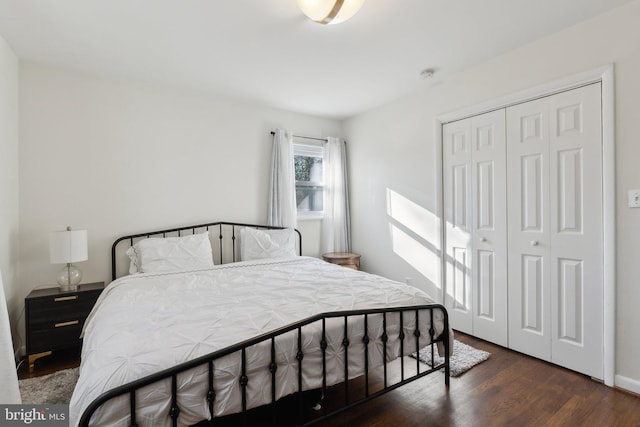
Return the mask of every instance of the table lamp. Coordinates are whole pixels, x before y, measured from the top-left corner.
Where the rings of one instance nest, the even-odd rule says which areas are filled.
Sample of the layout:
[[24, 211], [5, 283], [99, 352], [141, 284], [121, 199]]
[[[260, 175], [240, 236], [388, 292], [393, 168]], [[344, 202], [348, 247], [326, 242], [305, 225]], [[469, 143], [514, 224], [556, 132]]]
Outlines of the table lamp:
[[57, 281], [62, 291], [76, 290], [82, 278], [82, 271], [71, 263], [84, 261], [88, 259], [87, 234], [87, 230], [72, 230], [70, 226], [64, 231], [55, 231], [50, 233], [50, 263], [55, 264], [66, 264], [58, 274]]

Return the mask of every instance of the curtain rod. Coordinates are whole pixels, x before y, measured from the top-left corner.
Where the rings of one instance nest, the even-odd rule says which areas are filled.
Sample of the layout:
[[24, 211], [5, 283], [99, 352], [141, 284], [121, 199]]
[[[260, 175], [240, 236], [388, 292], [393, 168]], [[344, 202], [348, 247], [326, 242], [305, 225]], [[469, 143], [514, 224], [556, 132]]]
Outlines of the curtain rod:
[[[319, 141], [328, 142], [328, 140], [324, 138], [308, 137], [306, 136], [292, 135], [293, 137], [306, 139], [315, 140]], [[275, 135], [275, 132], [273, 131], [270, 132], [271, 135]]]

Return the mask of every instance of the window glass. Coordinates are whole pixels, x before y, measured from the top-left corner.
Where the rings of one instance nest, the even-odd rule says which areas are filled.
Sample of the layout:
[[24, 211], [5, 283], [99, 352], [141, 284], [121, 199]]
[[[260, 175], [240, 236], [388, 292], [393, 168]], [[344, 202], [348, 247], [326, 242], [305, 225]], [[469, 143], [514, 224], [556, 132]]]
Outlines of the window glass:
[[303, 215], [308, 214], [321, 214], [323, 210], [324, 187], [323, 166], [323, 152], [324, 148], [322, 146], [294, 144], [294, 163], [296, 186], [296, 201], [298, 213]]

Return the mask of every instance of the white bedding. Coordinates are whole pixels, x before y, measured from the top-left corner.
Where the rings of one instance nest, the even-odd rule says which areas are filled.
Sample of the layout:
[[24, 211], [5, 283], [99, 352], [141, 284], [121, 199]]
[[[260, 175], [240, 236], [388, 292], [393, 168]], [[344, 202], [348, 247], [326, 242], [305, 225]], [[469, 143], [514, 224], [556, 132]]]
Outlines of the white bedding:
[[[71, 425], [75, 425], [87, 405], [102, 393], [115, 387], [319, 313], [342, 310], [426, 304], [433, 302], [426, 294], [415, 288], [374, 275], [356, 271], [308, 257], [293, 257], [219, 265], [206, 270], [176, 273], [138, 274], [123, 277], [111, 283], [102, 294], [85, 324], [80, 377], [70, 403]], [[194, 369], [178, 377], [180, 424], [187, 425], [209, 418], [207, 402], [207, 366]], [[214, 410], [216, 416], [237, 412], [241, 410], [241, 393], [238, 381], [240, 374], [240, 356], [230, 355], [215, 362], [215, 379], [216, 398]], [[169, 426], [170, 390], [169, 381], [162, 381], [138, 392], [137, 420], [140, 425]], [[268, 342], [264, 348], [258, 351], [247, 350], [249, 408], [271, 402]], [[276, 340], [278, 397], [297, 392], [297, 333]], [[321, 384], [321, 353], [319, 346], [321, 330], [319, 324], [303, 328], [303, 384], [305, 389], [319, 388]], [[333, 319], [327, 322], [329, 346], [327, 350], [328, 385], [344, 381], [342, 336], [344, 319]], [[128, 396], [107, 403], [93, 418], [96, 425], [129, 426]], [[354, 319], [349, 325], [349, 341], [350, 378], [363, 374], [362, 320]], [[382, 364], [382, 315], [369, 317], [369, 362], [371, 367]], [[387, 314], [388, 360], [394, 359], [399, 351], [399, 317]], [[405, 354], [415, 351], [414, 316], [408, 313], [404, 316]], [[426, 312], [420, 316], [421, 346], [428, 344], [429, 319]], [[443, 314], [438, 311], [434, 312], [436, 336], [443, 331]]]

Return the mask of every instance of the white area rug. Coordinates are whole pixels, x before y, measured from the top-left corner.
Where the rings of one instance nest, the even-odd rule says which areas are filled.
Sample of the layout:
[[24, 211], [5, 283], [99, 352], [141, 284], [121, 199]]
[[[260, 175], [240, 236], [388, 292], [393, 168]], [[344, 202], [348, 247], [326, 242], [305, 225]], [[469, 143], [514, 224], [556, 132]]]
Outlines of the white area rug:
[[[450, 357], [450, 375], [454, 377], [460, 375], [470, 369], [474, 366], [488, 359], [490, 355], [488, 352], [476, 349], [459, 341], [454, 340], [453, 353]], [[431, 345], [420, 350], [419, 355], [419, 360], [424, 363], [431, 366]], [[435, 350], [434, 358], [435, 366], [444, 362], [444, 357], [440, 357], [438, 354], [437, 346], [432, 346]], [[415, 352], [411, 356], [416, 358]]]
[[58, 371], [52, 374], [22, 380], [18, 381], [23, 404], [68, 404], [78, 379], [79, 373], [79, 368], [75, 368]]

